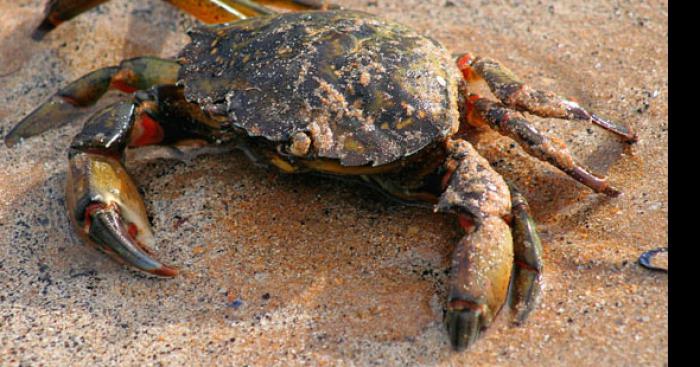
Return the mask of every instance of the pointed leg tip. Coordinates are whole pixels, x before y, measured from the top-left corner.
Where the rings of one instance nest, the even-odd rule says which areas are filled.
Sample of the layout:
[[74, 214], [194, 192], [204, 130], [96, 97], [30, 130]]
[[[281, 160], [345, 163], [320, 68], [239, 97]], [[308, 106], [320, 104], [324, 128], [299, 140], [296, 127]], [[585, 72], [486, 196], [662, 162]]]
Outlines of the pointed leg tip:
[[17, 144], [18, 143], [18, 139], [12, 136], [9, 135], [4, 138], [4, 142], [6, 146], [6, 147], [11, 148]]
[[[523, 325], [540, 303], [542, 291], [542, 269], [526, 268], [520, 268], [516, 262], [516, 269], [513, 276], [513, 281], [511, 293], [509, 301], [510, 311], [510, 322], [511, 326], [518, 327]], [[541, 245], [537, 245], [540, 249], [537, 253], [541, 252]]]
[[149, 273], [162, 277], [171, 278], [176, 276], [179, 272], [179, 270], [175, 268], [165, 265], [160, 266], [162, 267], [152, 270], [150, 270]]
[[621, 191], [611, 186], [607, 186], [603, 191], [604, 194], [612, 198], [619, 197], [622, 193]]
[[634, 143], [638, 141], [638, 137], [636, 133], [631, 129], [626, 126], [605, 119], [595, 114], [590, 114], [590, 118], [593, 123], [619, 136], [627, 143]]
[[626, 127], [624, 127], [624, 128], [618, 131], [613, 131], [619, 136], [620, 136], [625, 143], [632, 144], [638, 142], [638, 136], [636, 132]]
[[47, 19], [44, 19], [40, 25], [32, 32], [31, 37], [34, 41], [41, 41], [45, 36], [47, 34], [51, 31], [57, 26], [53, 24]]
[[532, 311], [534, 310], [535, 304], [530, 305], [522, 305], [514, 310], [510, 322], [511, 326], [515, 327], [519, 327], [525, 324]]
[[37, 29], [33, 31], [31, 35], [31, 39], [38, 42], [41, 41], [48, 32], [40, 29], [38, 27]]
[[26, 130], [24, 122], [25, 118], [12, 128], [8, 134], [4, 136], [3, 140], [5, 145], [9, 148], [11, 148], [20, 143], [23, 139], [27, 138], [27, 134], [22, 130]]

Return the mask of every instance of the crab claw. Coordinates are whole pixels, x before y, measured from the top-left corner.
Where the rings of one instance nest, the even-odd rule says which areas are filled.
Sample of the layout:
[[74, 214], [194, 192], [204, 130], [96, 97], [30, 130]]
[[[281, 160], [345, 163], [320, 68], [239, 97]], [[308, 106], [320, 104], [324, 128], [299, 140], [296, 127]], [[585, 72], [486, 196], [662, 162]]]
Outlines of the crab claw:
[[464, 350], [478, 340], [481, 332], [489, 327], [507, 299], [513, 261], [513, 246], [510, 228], [502, 218], [489, 216], [483, 219], [476, 225], [457, 244], [454, 249], [449, 281], [449, 289], [444, 322], [453, 348], [457, 351]]
[[486, 327], [490, 322], [483, 319], [490, 314], [486, 305], [477, 305], [469, 301], [461, 299], [454, 299], [448, 302], [446, 314], [444, 318], [444, 322], [447, 330], [448, 336], [453, 348], [457, 351], [465, 350], [477, 340], [482, 329]]
[[122, 166], [118, 159], [107, 155], [79, 152], [70, 156], [70, 167], [67, 181], [66, 196], [69, 215], [77, 233], [88, 243], [117, 260], [154, 275], [165, 277], [171, 277], [177, 275], [177, 270], [154, 259], [150, 248], [155, 242], [148, 220], [145, 207], [135, 185]]

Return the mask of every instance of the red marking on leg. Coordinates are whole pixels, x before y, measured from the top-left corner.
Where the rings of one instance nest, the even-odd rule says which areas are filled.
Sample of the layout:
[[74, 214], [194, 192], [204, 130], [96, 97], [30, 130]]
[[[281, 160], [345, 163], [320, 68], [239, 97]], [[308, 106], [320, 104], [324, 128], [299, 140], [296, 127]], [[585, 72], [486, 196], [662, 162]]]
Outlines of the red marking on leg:
[[141, 113], [134, 126], [131, 138], [130, 146], [135, 147], [156, 144], [162, 141], [164, 137], [164, 132], [161, 126], [152, 118], [146, 113]]
[[464, 75], [465, 79], [469, 79], [469, 75], [471, 74], [471, 63], [473, 58], [471, 54], [467, 53], [459, 57], [457, 61], [457, 65], [460, 71], [462, 71], [463, 75]]
[[138, 232], [138, 229], [136, 225], [132, 223], [130, 223], [127, 228], [127, 231], [130, 237], [135, 239]]
[[469, 301], [461, 299], [455, 299], [450, 301], [448, 305], [448, 309], [461, 311], [462, 310], [482, 311], [484, 306], [484, 305], [479, 304]]
[[470, 94], [465, 101], [466, 113], [465, 120], [466, 118], [467, 123], [475, 127], [482, 127], [488, 124], [486, 122], [482, 117], [475, 107], [476, 102], [481, 99], [481, 96], [474, 94]]
[[132, 93], [134, 92], [138, 89], [134, 87], [129, 85], [125, 82], [121, 80], [113, 80], [111, 84], [111, 87], [117, 89], [126, 93]]
[[475, 94], [470, 94], [472, 95], [469, 95], [465, 102], [466, 106], [466, 109], [467, 117], [470, 117], [474, 111], [474, 106], [475, 102], [481, 98], [480, 96]]
[[160, 268], [149, 271], [153, 274], [163, 277], [173, 277], [177, 275], [178, 274], [178, 270], [167, 266], [163, 266]]
[[478, 79], [478, 75], [473, 71], [471, 65], [473, 61], [473, 56], [468, 53], [459, 57], [457, 61], [457, 68], [461, 71], [463, 76], [465, 80], [470, 81]]
[[84, 211], [84, 226], [89, 232], [89, 229], [91, 225], [91, 217], [93, 213], [99, 210], [106, 208], [106, 205], [102, 203], [92, 203], [87, 206], [86, 207]]
[[138, 89], [133, 85], [136, 84], [138, 79], [134, 71], [127, 69], [122, 69], [115, 74], [112, 78], [111, 83], [111, 87], [127, 93], [133, 93]]
[[60, 98], [67, 103], [73, 106], [81, 106], [81, 105], [78, 99], [75, 98], [67, 95], [59, 95]]
[[465, 215], [461, 214], [458, 217], [460, 227], [462, 228], [468, 233], [472, 231], [475, 225], [472, 219], [471, 219]]
[[510, 226], [512, 223], [513, 219], [513, 215], [509, 214], [507, 214], [502, 217], [502, 219]]

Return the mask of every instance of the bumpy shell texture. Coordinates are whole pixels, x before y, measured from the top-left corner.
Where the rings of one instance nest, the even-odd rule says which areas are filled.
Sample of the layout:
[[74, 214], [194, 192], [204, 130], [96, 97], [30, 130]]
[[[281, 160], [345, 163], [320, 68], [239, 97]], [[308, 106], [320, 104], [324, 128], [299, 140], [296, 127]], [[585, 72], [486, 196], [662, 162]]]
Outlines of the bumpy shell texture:
[[228, 24], [194, 29], [190, 33], [192, 41], [180, 54], [181, 69], [178, 83], [184, 87], [186, 100], [199, 104], [202, 109], [215, 116], [226, 117], [231, 125], [244, 129], [251, 136], [263, 137], [273, 141], [286, 142], [296, 133], [303, 132], [311, 137], [312, 144], [309, 157], [338, 159], [344, 166], [381, 165], [409, 156], [432, 143], [456, 132], [458, 125], [457, 91], [458, 71], [446, 50], [437, 42], [401, 25], [385, 21], [365, 13], [350, 11], [292, 13], [255, 18]]

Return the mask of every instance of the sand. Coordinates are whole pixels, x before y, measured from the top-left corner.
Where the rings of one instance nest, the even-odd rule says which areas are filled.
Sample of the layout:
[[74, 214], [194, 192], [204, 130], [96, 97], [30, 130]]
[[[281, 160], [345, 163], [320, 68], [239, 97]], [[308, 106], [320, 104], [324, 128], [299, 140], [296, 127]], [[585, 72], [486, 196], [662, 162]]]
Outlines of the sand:
[[[395, 204], [362, 187], [313, 177], [284, 175], [255, 168], [243, 155], [201, 156], [190, 161], [130, 160], [127, 166], [144, 192], [162, 259], [183, 269], [180, 277], [170, 280], [149, 278], [121, 266], [80, 243], [70, 231], [63, 202], [67, 147], [80, 122], [46, 133], [11, 149], [0, 146], [0, 355], [0, 366], [119, 365], [282, 365], [661, 366], [668, 362], [668, 276], [639, 267], [635, 260], [645, 251], [668, 245], [668, 79], [668, 2], [544, 1], [377, 0], [337, 2], [405, 23], [436, 39], [455, 52], [469, 51], [501, 60], [531, 85], [569, 96], [602, 116], [626, 123], [637, 131], [641, 140], [630, 147], [600, 129], [577, 122], [532, 118], [538, 128], [565, 141], [579, 160], [617, 185], [625, 194], [613, 200], [594, 194], [548, 165], [529, 157], [510, 140], [491, 132], [476, 133], [470, 140], [505, 178], [517, 184], [530, 202], [543, 240], [545, 265], [543, 301], [524, 326], [511, 327], [505, 314], [464, 354], [451, 351], [442, 325], [445, 273], [451, 248], [460, 235], [453, 218]], [[140, 55], [172, 56], [188, 41], [183, 31], [196, 22], [162, 1], [113, 1], [64, 25], [38, 44], [29, 40], [29, 34], [41, 17], [43, 1], [0, 1], [0, 132], [4, 135], [18, 121], [61, 86], [89, 71]]]

